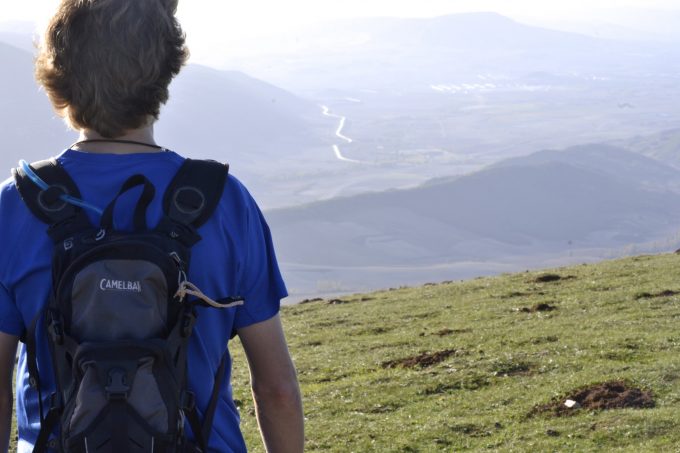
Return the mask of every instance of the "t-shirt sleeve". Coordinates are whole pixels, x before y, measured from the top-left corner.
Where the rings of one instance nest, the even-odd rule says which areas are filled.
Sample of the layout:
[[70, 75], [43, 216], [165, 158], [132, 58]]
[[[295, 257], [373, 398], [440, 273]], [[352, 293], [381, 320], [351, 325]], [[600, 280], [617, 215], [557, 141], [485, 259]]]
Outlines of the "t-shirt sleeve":
[[4, 285], [0, 284], [0, 332], [11, 335], [18, 336], [22, 335], [24, 331], [24, 326], [22, 316], [9, 292]]
[[275, 254], [270, 230], [262, 213], [252, 197], [248, 194], [246, 198], [247, 225], [245, 258], [241, 278], [242, 295], [245, 300], [244, 304], [236, 309], [234, 328], [237, 329], [270, 319], [279, 312], [281, 299], [288, 295], [286, 288], [281, 275]]

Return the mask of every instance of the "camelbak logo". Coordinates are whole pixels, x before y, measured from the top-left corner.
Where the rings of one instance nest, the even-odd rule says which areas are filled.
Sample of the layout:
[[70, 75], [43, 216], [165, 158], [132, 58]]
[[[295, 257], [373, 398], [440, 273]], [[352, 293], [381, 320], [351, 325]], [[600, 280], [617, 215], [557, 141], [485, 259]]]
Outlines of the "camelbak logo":
[[103, 278], [100, 282], [99, 288], [103, 291], [122, 291], [141, 292], [141, 282], [137, 281], [132, 281], [114, 280]]

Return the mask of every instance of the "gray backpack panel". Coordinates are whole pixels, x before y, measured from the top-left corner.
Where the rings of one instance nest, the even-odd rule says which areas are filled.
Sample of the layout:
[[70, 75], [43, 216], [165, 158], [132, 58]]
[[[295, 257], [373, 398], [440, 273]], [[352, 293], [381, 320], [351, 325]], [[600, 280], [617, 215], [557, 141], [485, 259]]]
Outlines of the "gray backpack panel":
[[97, 342], [118, 340], [123, 338], [137, 340], [153, 338], [164, 334], [168, 316], [167, 311], [168, 289], [163, 271], [154, 263], [138, 260], [101, 260], [90, 264], [79, 272], [75, 278], [71, 292], [71, 335], [80, 341]]

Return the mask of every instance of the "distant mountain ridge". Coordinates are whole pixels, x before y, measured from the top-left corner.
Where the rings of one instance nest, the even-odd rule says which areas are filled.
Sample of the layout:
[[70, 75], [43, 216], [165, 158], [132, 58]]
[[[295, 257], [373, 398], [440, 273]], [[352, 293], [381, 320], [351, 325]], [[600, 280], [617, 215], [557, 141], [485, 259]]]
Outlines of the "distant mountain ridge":
[[[678, 51], [670, 46], [653, 46], [647, 43], [621, 42], [524, 24], [495, 13], [463, 13], [430, 18], [364, 18], [334, 21], [297, 32], [290, 36], [262, 42], [262, 47], [270, 50], [261, 56], [244, 57], [229, 62], [261, 77], [291, 89], [309, 89], [326, 87], [379, 89], [387, 87], [400, 90], [415, 89], [419, 84], [446, 83], [486, 73], [499, 73], [507, 76], [522, 77], [533, 72], [561, 74], [608, 72], [614, 67], [631, 69], [643, 61], [649, 66], [649, 56], [668, 51], [677, 55]], [[324, 73], [314, 73], [314, 67], [325, 67]]]
[[[556, 46], [556, 52], [562, 47], [573, 46], [574, 41], [589, 45], [595, 45], [605, 42], [587, 36], [551, 30], [545, 28], [525, 25], [500, 14], [489, 12], [454, 14], [431, 18], [393, 19], [382, 19], [392, 23], [381, 32], [376, 33], [376, 41], [390, 41], [394, 47], [425, 46], [433, 46], [447, 49], [456, 49], [462, 43], [478, 48], [509, 49], [532, 48], [536, 46], [536, 39], [540, 36], [543, 40], [542, 44]], [[361, 28], [363, 24], [359, 23], [356, 28]], [[372, 21], [367, 19], [365, 26]]]
[[657, 160], [680, 170], [680, 129], [672, 129], [649, 135], [643, 136], [639, 136], [623, 140], [613, 141], [613, 145], [625, 148], [635, 152]]
[[[529, 243], [533, 240], [558, 241], [587, 240], [589, 234], [610, 229], [614, 230], [630, 221], [644, 219], [649, 223], [658, 215], [668, 220], [678, 215], [670, 213], [680, 208], [680, 198], [673, 194], [652, 192], [633, 182], [570, 163], [548, 160], [538, 163], [494, 166], [470, 175], [426, 185], [417, 189], [400, 190], [335, 199], [299, 207], [268, 211], [268, 218], [280, 236], [289, 228], [307, 242], [320, 236], [318, 244], [311, 246], [305, 261], [315, 259], [328, 264], [333, 258], [327, 254], [318, 254], [316, 247], [325, 242], [331, 243], [331, 224], [345, 230], [348, 225], [362, 225], [366, 230], [380, 231], [377, 235], [385, 238], [392, 234], [395, 240], [405, 240], [418, 248], [429, 251], [430, 258], [446, 257], [459, 241], [476, 237], [482, 237], [512, 244]], [[357, 262], [370, 263], [372, 259], [381, 263], [380, 254], [370, 254], [367, 246], [363, 253], [351, 254]], [[300, 255], [304, 249], [299, 244], [283, 245], [285, 256]], [[439, 235], [425, 234], [415, 225], [442, 225]], [[642, 239], [649, 225], [641, 224], [629, 230], [627, 240], [637, 233]], [[327, 228], [314, 228], [317, 223], [327, 224]], [[356, 247], [364, 248], [368, 244], [355, 242]], [[347, 248], [341, 247], [341, 256], [348, 254]], [[666, 175], [670, 170], [661, 166], [661, 172]], [[310, 231], [304, 232], [306, 221]]]
[[494, 168], [512, 166], [540, 165], [549, 162], [560, 162], [569, 164], [579, 168], [584, 168], [615, 179], [626, 181], [634, 181], [647, 189], [662, 191], [672, 191], [680, 193], [680, 167], [676, 167], [653, 155], [626, 149], [622, 141], [620, 146], [604, 144], [575, 146], [562, 151], [548, 150], [540, 151], [526, 156], [504, 160], [493, 165]]
[[[316, 266], [340, 280], [344, 277], [348, 288], [374, 281], [389, 285], [388, 269], [410, 268], [417, 275], [417, 268], [474, 261], [478, 269], [494, 268], [494, 264], [510, 259], [528, 262], [569, 253], [589, 255], [593, 249], [610, 250], [663, 238], [677, 233], [680, 220], [680, 195], [673, 191], [678, 188], [649, 187], [648, 181], [680, 181], [680, 172], [651, 159], [609, 146], [592, 145], [560, 151], [547, 151], [502, 163], [466, 176], [435, 181], [417, 188], [362, 195], [267, 212], [267, 217], [276, 236], [279, 255], [292, 280], [302, 287], [313, 287], [319, 276], [310, 272]], [[362, 275], [348, 271], [354, 266], [362, 269]], [[447, 272], [457, 278], [451, 270], [442, 269], [441, 275]]]

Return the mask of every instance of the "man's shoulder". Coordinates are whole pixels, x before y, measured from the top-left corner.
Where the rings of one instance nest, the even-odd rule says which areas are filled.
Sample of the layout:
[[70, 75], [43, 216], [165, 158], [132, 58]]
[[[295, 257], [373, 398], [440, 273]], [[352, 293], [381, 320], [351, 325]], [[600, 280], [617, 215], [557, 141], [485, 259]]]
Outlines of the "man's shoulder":
[[6, 214], [14, 213], [18, 214], [23, 211], [24, 213], [28, 212], [23, 203], [15, 182], [14, 177], [9, 177], [0, 184], [0, 215], [4, 219]]
[[16, 190], [16, 186], [14, 178], [11, 176], [6, 179], [0, 183], [0, 189], [4, 195], [5, 191], [12, 190]]
[[0, 184], [0, 236], [3, 252], [0, 256], [0, 280], [4, 284], [12, 283], [16, 268], [20, 267], [17, 263], [18, 256], [34, 257], [38, 248], [43, 245], [43, 241], [35, 239], [40, 233], [44, 234], [45, 226], [30, 211], [22, 199], [13, 179], [9, 178]]
[[224, 187], [223, 195], [220, 204], [220, 209], [228, 212], [245, 214], [259, 208], [257, 203], [244, 183], [237, 177], [230, 173], [227, 178]]

